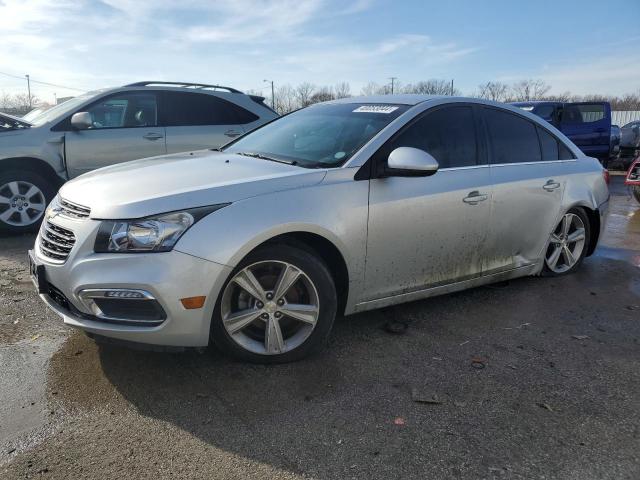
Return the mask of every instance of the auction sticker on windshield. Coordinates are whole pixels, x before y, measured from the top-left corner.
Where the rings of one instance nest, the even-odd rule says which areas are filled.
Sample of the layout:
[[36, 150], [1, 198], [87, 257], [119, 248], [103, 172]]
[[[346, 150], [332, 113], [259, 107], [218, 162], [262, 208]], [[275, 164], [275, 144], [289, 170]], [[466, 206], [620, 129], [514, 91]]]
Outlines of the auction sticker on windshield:
[[376, 105], [365, 105], [357, 108], [352, 112], [365, 113], [379, 113], [388, 114], [398, 109], [398, 106]]

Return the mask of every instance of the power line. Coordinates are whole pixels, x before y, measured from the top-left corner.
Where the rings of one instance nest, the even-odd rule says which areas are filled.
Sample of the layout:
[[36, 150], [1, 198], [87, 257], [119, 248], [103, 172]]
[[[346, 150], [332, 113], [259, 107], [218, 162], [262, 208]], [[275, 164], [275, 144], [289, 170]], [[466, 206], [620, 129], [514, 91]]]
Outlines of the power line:
[[[36, 80], [30, 78], [30, 82], [49, 86], [79, 91], [84, 92], [87, 90], [73, 87], [71, 87], [52, 83]], [[24, 81], [25, 77], [12, 74], [0, 71], [0, 74], [13, 78], [15, 78]]]

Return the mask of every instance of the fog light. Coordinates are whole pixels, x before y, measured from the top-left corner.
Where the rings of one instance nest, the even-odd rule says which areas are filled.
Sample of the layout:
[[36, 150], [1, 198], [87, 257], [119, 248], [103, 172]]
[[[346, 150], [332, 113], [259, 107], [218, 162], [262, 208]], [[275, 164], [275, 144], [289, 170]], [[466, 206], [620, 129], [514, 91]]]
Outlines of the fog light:
[[180, 301], [185, 309], [197, 309], [202, 308], [206, 300], [206, 296], [197, 296], [193, 297], [183, 298]]
[[135, 291], [115, 290], [110, 291], [106, 291], [103, 297], [114, 298], [142, 299], [146, 297], [141, 292]]

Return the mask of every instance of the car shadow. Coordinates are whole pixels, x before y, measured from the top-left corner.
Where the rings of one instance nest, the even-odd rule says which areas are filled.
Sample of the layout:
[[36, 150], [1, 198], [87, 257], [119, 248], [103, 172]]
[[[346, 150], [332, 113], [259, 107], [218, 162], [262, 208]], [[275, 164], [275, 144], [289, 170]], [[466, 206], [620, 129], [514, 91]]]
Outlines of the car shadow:
[[[537, 455], [545, 455], [544, 472], [566, 469], [568, 455], [578, 462], [575, 448], [603, 428], [598, 420], [607, 418], [609, 428], [617, 428], [632, 411], [628, 398], [637, 398], [637, 370], [625, 357], [637, 359], [640, 324], [631, 321], [633, 313], [616, 304], [607, 309], [602, 297], [630, 305], [638, 299], [628, 280], [638, 278], [638, 267], [607, 255], [590, 258], [577, 274], [561, 278], [528, 278], [339, 319], [327, 347], [314, 357], [292, 364], [265, 366], [234, 362], [211, 349], [174, 354], [151, 353], [110, 346], [97, 346], [80, 334], [74, 335], [51, 365], [51, 387], [59, 398], [90, 409], [123, 401], [143, 416], [169, 423], [220, 449], [295, 473], [323, 479], [352, 477], [393, 478], [416, 476], [430, 465], [447, 475], [456, 475], [470, 458], [484, 472], [507, 461], [517, 464]], [[388, 320], [405, 322], [409, 326], [404, 334], [395, 335], [382, 328]], [[592, 356], [625, 358], [612, 376], [607, 362], [590, 362]], [[575, 339], [574, 335], [587, 335], [591, 341]], [[622, 372], [630, 381], [617, 382]]]

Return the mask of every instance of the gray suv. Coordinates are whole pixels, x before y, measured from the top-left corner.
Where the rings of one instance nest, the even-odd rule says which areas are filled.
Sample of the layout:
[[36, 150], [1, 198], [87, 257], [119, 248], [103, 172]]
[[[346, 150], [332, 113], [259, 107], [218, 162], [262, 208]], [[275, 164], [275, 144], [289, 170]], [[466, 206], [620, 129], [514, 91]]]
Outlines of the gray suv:
[[263, 103], [265, 98], [246, 94], [232, 88], [213, 85], [186, 83], [144, 81], [117, 88], [91, 92], [71, 99], [27, 120], [0, 114], [0, 232], [23, 232], [35, 230], [41, 221], [46, 206], [64, 181], [95, 169], [130, 160], [199, 149], [220, 147], [235, 138], [277, 117], [276, 113]]

